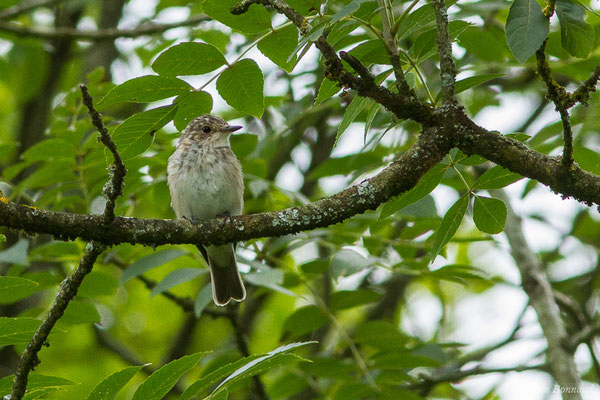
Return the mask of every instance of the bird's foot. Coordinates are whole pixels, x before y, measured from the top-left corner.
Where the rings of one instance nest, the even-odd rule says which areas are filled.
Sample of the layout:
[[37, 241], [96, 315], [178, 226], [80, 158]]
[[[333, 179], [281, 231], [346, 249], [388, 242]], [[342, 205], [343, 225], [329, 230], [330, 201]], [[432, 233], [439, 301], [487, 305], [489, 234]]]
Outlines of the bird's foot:
[[233, 223], [233, 218], [228, 211], [225, 212], [216, 216], [219, 218], [223, 218], [222, 225], [223, 227], [227, 222], [232, 223]]

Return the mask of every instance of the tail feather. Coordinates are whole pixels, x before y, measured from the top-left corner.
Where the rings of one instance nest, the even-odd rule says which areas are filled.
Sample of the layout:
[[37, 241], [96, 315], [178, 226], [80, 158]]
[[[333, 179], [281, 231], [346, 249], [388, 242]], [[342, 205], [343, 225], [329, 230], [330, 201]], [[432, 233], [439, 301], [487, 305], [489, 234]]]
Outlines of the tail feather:
[[216, 305], [225, 306], [232, 300], [240, 302], [244, 300], [246, 296], [246, 292], [240, 275], [237, 266], [233, 244], [218, 246], [208, 246], [206, 249], [209, 267], [210, 267], [213, 299]]

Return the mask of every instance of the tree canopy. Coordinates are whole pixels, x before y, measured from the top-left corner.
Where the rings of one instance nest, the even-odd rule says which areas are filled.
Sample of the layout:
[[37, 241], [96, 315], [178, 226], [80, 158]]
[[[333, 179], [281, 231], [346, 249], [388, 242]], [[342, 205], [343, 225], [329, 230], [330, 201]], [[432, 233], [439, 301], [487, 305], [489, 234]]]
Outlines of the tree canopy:
[[[0, 5], [0, 279], [0, 397], [70, 399], [339, 399], [514, 398], [515, 393], [576, 399], [599, 390], [600, 366], [597, 349], [600, 218], [599, 98], [596, 89], [600, 74], [600, 22], [591, 0], [515, 1], [271, 0], [107, 0], [103, 1], [9, 0]], [[203, 221], [177, 220], [171, 208], [165, 168], [179, 134], [193, 118], [210, 112], [245, 128], [231, 137], [231, 146], [242, 164], [246, 189], [244, 215]], [[209, 271], [196, 246], [237, 242], [237, 256], [248, 292], [245, 302], [220, 308], [212, 303]]]

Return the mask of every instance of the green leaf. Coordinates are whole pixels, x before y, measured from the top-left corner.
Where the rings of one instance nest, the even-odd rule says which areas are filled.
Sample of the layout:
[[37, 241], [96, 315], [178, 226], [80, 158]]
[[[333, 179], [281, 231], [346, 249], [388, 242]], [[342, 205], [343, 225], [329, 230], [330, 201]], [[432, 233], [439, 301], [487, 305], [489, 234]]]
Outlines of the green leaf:
[[187, 254], [187, 252], [176, 249], [169, 249], [152, 253], [139, 259], [127, 267], [123, 272], [120, 282], [121, 285], [151, 269], [165, 264], [177, 258]]
[[181, 268], [171, 272], [154, 287], [151, 292], [150, 297], [152, 297], [180, 284], [187, 282], [203, 274], [207, 273], [207, 269], [193, 268]]
[[261, 117], [264, 111], [264, 78], [262, 73], [256, 62], [250, 59], [244, 59], [232, 65], [219, 76], [216, 86], [218, 91], [221, 96], [229, 105], [238, 110], [259, 118]]
[[144, 365], [140, 366], [135, 366], [126, 368], [111, 375], [99, 383], [87, 397], [86, 400], [111, 400], [115, 398], [117, 394], [133, 377], [138, 371], [144, 367]]
[[0, 304], [10, 304], [25, 298], [36, 292], [38, 289], [39, 284], [37, 282], [19, 277], [11, 276], [0, 276]]
[[[63, 378], [32, 373], [28, 376], [27, 385], [27, 392], [29, 393], [40, 389], [49, 388], [55, 388], [70, 385], [74, 385], [74, 382]], [[2, 397], [10, 394], [15, 376], [11, 374], [10, 376], [6, 376], [0, 379], [0, 396]]]
[[206, 353], [200, 352], [177, 359], [165, 365], [155, 372], [140, 385], [134, 394], [133, 400], [161, 400], [166, 395], [182, 376], [197, 364]]
[[397, 327], [389, 322], [379, 320], [377, 321], [370, 321], [358, 326], [353, 338], [357, 343], [369, 345], [377, 349], [383, 350], [404, 349], [408, 340], [403, 333], [399, 331]]
[[23, 159], [30, 162], [41, 161], [46, 161], [54, 159], [74, 159], [77, 153], [77, 149], [74, 144], [64, 139], [58, 138], [54, 138], [41, 141], [37, 143], [25, 151], [22, 155]]
[[544, 15], [540, 6], [535, 0], [515, 0], [511, 6], [507, 19], [506, 30], [506, 35], [508, 44], [516, 59], [521, 63], [526, 62], [540, 47], [548, 35], [549, 29], [549, 19]]
[[[437, 29], [430, 29], [419, 35], [410, 49], [410, 53], [416, 62], [421, 62], [432, 57], [437, 56]], [[453, 41], [463, 32], [471, 26], [468, 22], [458, 20], [450, 22], [449, 27], [450, 39]]]
[[339, 251], [332, 257], [330, 269], [333, 276], [336, 279], [342, 276], [348, 276], [365, 269], [371, 267], [371, 263], [369, 260], [353, 250], [347, 249], [343, 249]]
[[294, 354], [287, 353], [291, 350], [307, 344], [315, 343], [317, 342], [300, 342], [298, 343], [293, 343], [282, 346], [257, 359], [251, 361], [234, 372], [225, 379], [212, 393], [212, 396], [219, 392], [237, 382], [255, 375], [257, 375], [281, 366], [302, 361], [310, 361]]
[[448, 166], [443, 164], [437, 164], [424, 174], [415, 187], [408, 191], [390, 200], [383, 205], [380, 215], [380, 219], [383, 219], [395, 213], [405, 207], [418, 201], [434, 190], [438, 185], [443, 177]]
[[60, 320], [60, 323], [72, 325], [96, 323], [100, 322], [100, 316], [95, 305], [87, 301], [73, 300], [69, 304]]
[[152, 69], [159, 74], [164, 76], [199, 75], [213, 71], [221, 66], [228, 63], [222, 53], [214, 46], [206, 43], [196, 42], [186, 42], [173, 46], [161, 53], [152, 65]]
[[298, 43], [298, 31], [294, 25], [290, 25], [288, 26], [274, 31], [259, 42], [257, 46], [261, 52], [277, 65], [288, 73], [292, 71], [296, 63], [297, 59], [295, 55], [288, 61], [289, 56], [291, 55]]
[[196, 317], [200, 317], [207, 306], [211, 303], [212, 299], [212, 292], [211, 285], [207, 283], [203, 288], [198, 294], [195, 301], [194, 306], [194, 313]]
[[321, 0], [289, 0], [285, 2], [288, 4], [295, 10], [302, 15], [306, 16], [319, 10], [321, 5]]
[[238, 4], [239, 0], [205, 0], [202, 4], [203, 11], [212, 18], [228, 26], [233, 29], [243, 33], [252, 35], [267, 31], [271, 28], [271, 19], [269, 14], [265, 7], [259, 4], [251, 4], [247, 11], [241, 15], [234, 15], [230, 12], [231, 8]]
[[193, 89], [189, 84], [182, 80], [165, 76], [147, 75], [127, 81], [115, 87], [106, 94], [97, 104], [98, 108], [105, 107], [123, 102], [135, 102], [140, 103], [151, 102], [187, 93]]
[[391, 62], [383, 43], [383, 41], [379, 39], [372, 39], [374, 40], [369, 40], [362, 43], [352, 49], [347, 53], [359, 59], [363, 63], [368, 65], [373, 64], [390, 64]]
[[319, 308], [313, 305], [305, 306], [298, 309], [287, 318], [284, 325], [284, 331], [289, 333], [294, 337], [298, 337], [306, 334], [318, 329], [329, 322], [329, 319], [325, 313]]
[[370, 290], [362, 289], [357, 290], [339, 291], [332, 294], [330, 300], [330, 308], [334, 311], [351, 308], [369, 303], [376, 302], [382, 295], [378, 293]]
[[[234, 378], [240, 375], [235, 373], [245, 368], [247, 370], [251, 369], [250, 373], [260, 373], [256, 370], [272, 357], [280, 354], [284, 354], [289, 351], [308, 344], [312, 344], [317, 342], [307, 342], [291, 343], [280, 347], [266, 354], [260, 355], [252, 355], [228, 364], [208, 374], [188, 387], [178, 400], [188, 400], [199, 395], [200, 393], [225, 377]], [[258, 360], [258, 364], [253, 362]], [[297, 360], [300, 357], [295, 356]], [[242, 379], [243, 377], [237, 378]]]
[[480, 196], [475, 196], [473, 208], [473, 219], [478, 229], [483, 232], [491, 234], [496, 234], [502, 232], [505, 226], [507, 214], [507, 208], [502, 200]]
[[370, 106], [374, 101], [368, 98], [356, 95], [346, 109], [342, 120], [338, 127], [336, 139], [336, 144], [341, 136], [354, 120], [356, 119], [366, 106]]
[[[497, 78], [504, 76], [506, 74], [500, 73], [495, 73], [493, 74], [487, 74], [474, 76], [463, 79], [456, 82], [455, 87], [455, 93], [457, 94], [484, 83]], [[441, 90], [436, 97], [436, 101], [441, 98]]]
[[582, 5], [575, 1], [563, 0], [557, 0], [555, 8], [561, 27], [561, 43], [563, 48], [570, 54], [575, 57], [582, 58], [586, 58], [594, 46], [595, 32], [593, 27], [585, 22], [584, 18], [586, 13], [585, 9]]
[[255, 134], [235, 134], [230, 137], [230, 141], [231, 147], [234, 152], [239, 159], [242, 159], [251, 154], [258, 145], [258, 136]]
[[155, 132], [171, 121], [177, 111], [177, 107], [171, 105], [153, 109], [136, 114], [126, 120], [115, 128], [112, 137], [123, 160], [128, 160], [137, 156], [143, 153], [149, 149], [153, 141]]
[[473, 185], [473, 189], [499, 189], [509, 185], [523, 178], [522, 176], [516, 173], [510, 171], [504, 168], [499, 166], [495, 166], [487, 171], [479, 177]]
[[112, 274], [100, 271], [91, 271], [84, 279], [78, 290], [77, 295], [82, 297], [93, 298], [101, 296], [110, 296], [114, 294], [118, 288], [119, 282]]
[[29, 241], [26, 239], [19, 239], [19, 241], [9, 248], [0, 252], [0, 261], [5, 263], [25, 266], [29, 265], [28, 255]]
[[323, 79], [320, 86], [315, 100], [313, 105], [318, 105], [338, 93], [342, 89], [336, 84], [338, 83], [323, 77]]
[[261, 357], [261, 355], [252, 355], [225, 365], [216, 370], [211, 372], [188, 387], [180, 397], [179, 400], [188, 400], [194, 398], [217, 382], [223, 379], [252, 360], [255, 360]]
[[18, 318], [0, 317], [0, 346], [13, 345], [24, 345], [28, 344], [36, 330], [41, 326], [41, 321], [33, 318], [20, 317]]
[[435, 235], [431, 255], [431, 262], [435, 259], [442, 249], [450, 240], [453, 237], [461, 223], [467, 209], [469, 202], [469, 195], [464, 195], [459, 198], [449, 210], [444, 217]]
[[213, 105], [212, 97], [209, 93], [202, 91], [197, 91], [178, 97], [174, 102], [177, 106], [177, 111], [173, 121], [176, 128], [180, 131], [184, 130], [191, 121], [195, 118], [211, 112]]

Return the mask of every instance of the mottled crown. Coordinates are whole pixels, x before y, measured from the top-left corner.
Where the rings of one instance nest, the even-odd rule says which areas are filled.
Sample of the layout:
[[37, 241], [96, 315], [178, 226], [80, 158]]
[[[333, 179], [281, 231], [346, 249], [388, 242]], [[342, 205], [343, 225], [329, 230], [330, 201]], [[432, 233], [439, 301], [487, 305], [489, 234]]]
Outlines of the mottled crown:
[[209, 135], [210, 133], [226, 130], [229, 126], [226, 121], [219, 117], [213, 115], [207, 114], [195, 118], [188, 124], [183, 133], [200, 133]]

